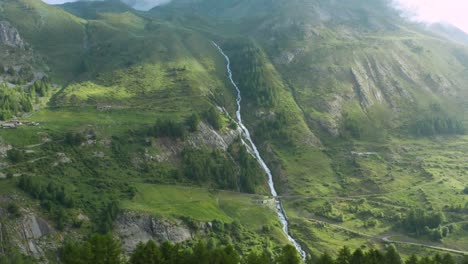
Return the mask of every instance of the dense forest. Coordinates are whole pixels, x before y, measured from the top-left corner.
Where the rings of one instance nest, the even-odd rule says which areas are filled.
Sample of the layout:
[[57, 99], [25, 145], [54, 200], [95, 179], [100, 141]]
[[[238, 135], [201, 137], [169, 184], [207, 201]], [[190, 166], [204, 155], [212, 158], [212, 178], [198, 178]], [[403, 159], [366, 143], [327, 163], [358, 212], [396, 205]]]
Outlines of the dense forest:
[[11, 118], [21, 113], [25, 113], [33, 111], [33, 104], [37, 98], [47, 96], [51, 88], [49, 81], [46, 77], [40, 80], [37, 80], [30, 86], [27, 92], [22, 86], [10, 87], [5, 84], [0, 84], [0, 120], [6, 120]]
[[[67, 241], [60, 251], [61, 261], [66, 264], [86, 264], [90, 263], [111, 264], [193, 264], [289, 264], [301, 264], [302, 260], [293, 246], [289, 245], [284, 246], [276, 256], [269, 251], [253, 252], [245, 256], [241, 256], [233, 246], [211, 246], [203, 242], [198, 242], [191, 245], [174, 244], [167, 242], [158, 245], [152, 240], [138, 244], [136, 248], [127, 258], [123, 256], [120, 242], [111, 235], [93, 235], [83, 242]], [[456, 258], [449, 254], [429, 256], [413, 256], [404, 261], [394, 246], [389, 245], [384, 252], [373, 249], [365, 251], [359, 248], [353, 252], [347, 247], [341, 248], [335, 258], [327, 253], [314, 257], [307, 257], [306, 264], [432, 264], [468, 264], [468, 258], [462, 259], [458, 263]], [[19, 255], [0, 256], [0, 263], [35, 263]]]
[[464, 124], [462, 120], [455, 115], [444, 110], [440, 104], [436, 103], [431, 103], [428, 108], [418, 111], [418, 116], [413, 117], [413, 121], [414, 120], [410, 126], [410, 130], [414, 135], [419, 136], [451, 135], [460, 134], [466, 133]]
[[407, 231], [418, 236], [429, 236], [429, 238], [435, 241], [438, 241], [447, 236], [450, 232], [449, 227], [441, 227], [445, 220], [445, 216], [443, 212], [432, 212], [428, 213], [420, 209], [415, 210], [411, 210], [402, 222], [402, 227]]
[[268, 107], [275, 105], [278, 99], [277, 93], [274, 89], [274, 85], [269, 83], [267, 74], [265, 68], [265, 56], [259, 48], [255, 46], [252, 42], [239, 40], [237, 41], [226, 43], [225, 48], [229, 51], [230, 57], [232, 60], [232, 66], [233, 74], [239, 78], [236, 79], [244, 97], [256, 102], [260, 106]]

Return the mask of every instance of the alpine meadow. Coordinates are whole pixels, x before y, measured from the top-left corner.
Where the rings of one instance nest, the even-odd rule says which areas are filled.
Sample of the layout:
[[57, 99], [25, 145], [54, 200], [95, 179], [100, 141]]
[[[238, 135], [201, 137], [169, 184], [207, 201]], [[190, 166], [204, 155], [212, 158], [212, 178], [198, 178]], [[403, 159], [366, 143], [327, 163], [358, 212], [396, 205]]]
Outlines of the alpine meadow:
[[78, 1], [52, 5], [39, 0], [0, 0], [0, 264], [32, 263], [105, 264], [468, 264], [468, 34], [449, 24], [426, 24], [409, 18], [389, 0], [181, 0], [164, 1], [126, 0]]

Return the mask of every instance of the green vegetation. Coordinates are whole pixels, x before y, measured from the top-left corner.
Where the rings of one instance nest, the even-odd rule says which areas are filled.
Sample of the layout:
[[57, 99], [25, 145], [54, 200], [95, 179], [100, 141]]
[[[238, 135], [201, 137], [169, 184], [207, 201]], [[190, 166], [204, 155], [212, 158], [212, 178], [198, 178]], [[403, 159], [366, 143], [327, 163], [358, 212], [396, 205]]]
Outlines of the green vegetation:
[[235, 165], [229, 157], [219, 150], [213, 150], [211, 151], [207, 150], [187, 149], [182, 152], [182, 162], [185, 175], [190, 179], [196, 182], [201, 183], [214, 182], [219, 188], [235, 190], [238, 183]]
[[411, 125], [411, 130], [415, 135], [420, 136], [426, 136], [458, 134], [465, 134], [465, 128], [462, 120], [456, 118], [445, 113], [439, 104], [432, 104], [428, 110], [423, 111], [422, 115], [416, 119], [415, 123]]
[[25, 93], [22, 87], [10, 88], [3, 84], [0, 84], [0, 120], [5, 120], [9, 119], [18, 114], [26, 112], [32, 112], [33, 108], [31, 101], [31, 95]]
[[13, 254], [0, 255], [0, 263], [3, 264], [31, 264], [38, 263], [31, 257], [25, 256], [19, 253], [11, 253]]
[[179, 138], [183, 138], [187, 133], [186, 129], [183, 124], [174, 122], [175, 121], [169, 120], [158, 120], [152, 129], [149, 133], [151, 135], [157, 137], [164, 137]]
[[50, 81], [45, 77], [40, 80], [36, 80], [30, 88], [29, 92], [33, 98], [36, 96], [43, 97], [47, 96], [49, 93], [51, 89], [50, 85]]
[[198, 243], [191, 251], [183, 251], [176, 245], [174, 246], [167, 242], [158, 247], [154, 242], [150, 240], [145, 244], [139, 244], [132, 255], [130, 259], [129, 263], [133, 264], [154, 263], [178, 263], [185, 264], [197, 262], [198, 263], [214, 263], [237, 264], [240, 260], [239, 256], [232, 246], [228, 246], [221, 248], [208, 249], [206, 245], [202, 243]]
[[[137, 248], [132, 253], [128, 262], [130, 264], [165, 263], [179, 263], [183, 264], [187, 263], [226, 264], [236, 264], [241, 262], [241, 258], [234, 248], [230, 245], [223, 247], [208, 247], [206, 243], [200, 242], [196, 244], [191, 248], [181, 245], [174, 245], [166, 241], [158, 247], [151, 239], [147, 242], [138, 244]], [[126, 263], [121, 256], [121, 251], [119, 243], [111, 235], [94, 235], [86, 241], [82, 243], [76, 243], [68, 242], [62, 250], [62, 261], [66, 264], [93, 263], [113, 264]], [[253, 253], [240, 263], [252, 264], [272, 263], [283, 264], [297, 264], [301, 262], [298, 255], [293, 246], [288, 245], [284, 247], [281, 253], [274, 261], [266, 252], [259, 256]]]
[[[222, 247], [213, 247], [201, 241], [191, 246], [186, 244], [178, 244], [174, 245], [169, 242], [165, 242], [158, 246], [151, 240], [145, 243], [139, 243], [136, 248], [131, 254], [128, 262], [124, 261], [120, 254], [121, 252], [120, 244], [109, 235], [94, 235], [86, 241], [81, 243], [73, 243], [69, 241], [63, 248], [61, 256], [63, 263], [68, 264], [91, 263], [107, 263], [111, 264], [120, 263], [138, 264], [155, 263], [210, 263], [235, 264], [239, 263], [246, 264], [267, 264], [271, 263], [280, 264], [298, 264], [302, 262], [297, 252], [293, 246], [289, 245], [284, 246], [279, 254], [275, 256], [266, 251], [260, 252], [253, 252], [247, 255], [242, 256], [230, 245]], [[456, 264], [455, 258], [450, 254], [419, 257], [412, 255], [405, 263], [397, 251], [394, 246], [390, 245], [383, 253], [378, 250], [374, 250], [364, 251], [358, 248], [352, 253], [348, 247], [341, 248], [335, 259], [325, 252], [321, 257], [308, 258], [306, 264], [361, 264], [365, 263], [374, 264], [404, 264]]]
[[402, 224], [403, 228], [412, 233], [414, 233], [418, 236], [425, 235], [430, 235], [433, 240], [437, 241], [448, 235], [449, 231], [447, 227], [441, 229], [441, 225], [446, 221], [445, 215], [441, 212], [432, 212], [429, 214], [422, 210], [411, 210], [403, 221]]
[[87, 241], [80, 243], [75, 244], [70, 242], [67, 242], [61, 251], [61, 255], [63, 263], [68, 264], [102, 263], [103, 264], [116, 264], [123, 263], [121, 255], [121, 250], [119, 242], [115, 239], [109, 234], [107, 235], [94, 235], [90, 237]]
[[[0, 86], [0, 120], [17, 117], [26, 122], [39, 122], [38, 126], [23, 126], [0, 130], [2, 154], [0, 173], [1, 195], [10, 216], [15, 216], [24, 208], [54, 222], [59, 231], [56, 237], [89, 238], [86, 242], [69, 244], [67, 261], [99, 262], [105, 251], [113, 252], [113, 262], [121, 250], [112, 238], [91, 235], [110, 232], [118, 216], [124, 209], [194, 225], [211, 222], [214, 229], [193, 237], [208, 240], [207, 258], [224, 258], [228, 251], [235, 255], [229, 245], [248, 263], [297, 263], [297, 254], [290, 246], [277, 256], [287, 242], [274, 211], [275, 201], [269, 197], [265, 174], [241, 142], [233, 120], [236, 94], [227, 78], [225, 61], [209, 40], [215, 40], [230, 56], [234, 78], [242, 93], [242, 116], [271, 171], [290, 224], [290, 232], [312, 256], [311, 263], [361, 263], [367, 257], [370, 263], [401, 263], [392, 248], [381, 254], [382, 237], [398, 240], [466, 250], [468, 200], [466, 183], [468, 138], [466, 134], [466, 71], [468, 51], [464, 45], [457, 44], [401, 19], [381, 1], [312, 1], [228, 0], [176, 1], [148, 12], [137, 12], [116, 1], [78, 2], [54, 8], [37, 0], [5, 0], [0, 5], [0, 20], [6, 20], [16, 27], [27, 44], [25, 49], [3, 48], [0, 52], [0, 76], [5, 83]], [[133, 260], [163, 256], [163, 248], [147, 243], [140, 246]], [[166, 249], [190, 258], [194, 256], [193, 241], [186, 245], [165, 245]], [[402, 256], [430, 252], [420, 247], [396, 244]], [[417, 263], [439, 263], [438, 257], [424, 258]], [[52, 262], [54, 253], [46, 251], [44, 259]], [[342, 245], [363, 250], [352, 253]], [[52, 236], [43, 239], [47, 242], [59, 239]], [[10, 259], [20, 262], [21, 257], [12, 255]]]
[[275, 86], [271, 84], [271, 80], [268, 80], [268, 75], [265, 63], [264, 55], [259, 47], [256, 47], [252, 42], [248, 41], [230, 40], [232, 41], [227, 42], [225, 47], [232, 59], [232, 70], [238, 85], [242, 91], [242, 95], [250, 101], [255, 103], [259, 106], [273, 106], [278, 99], [278, 95], [275, 90]]
[[223, 121], [221, 117], [221, 115], [217, 109], [213, 107], [209, 107], [211, 108], [205, 112], [204, 115], [204, 116], [206, 120], [214, 129], [219, 130], [223, 127]]

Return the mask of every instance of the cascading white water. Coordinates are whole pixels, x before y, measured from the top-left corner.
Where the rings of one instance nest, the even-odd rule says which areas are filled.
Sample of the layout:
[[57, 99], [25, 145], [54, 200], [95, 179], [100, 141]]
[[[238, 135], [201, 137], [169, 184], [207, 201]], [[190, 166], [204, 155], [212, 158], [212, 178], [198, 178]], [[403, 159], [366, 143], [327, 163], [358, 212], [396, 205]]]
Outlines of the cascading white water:
[[[227, 70], [229, 78], [237, 93], [237, 108], [236, 115], [238, 124], [240, 128], [244, 134], [256, 159], [259, 163], [262, 168], [268, 176], [268, 182], [270, 189], [271, 194], [276, 200], [276, 206], [277, 212], [279, 219], [282, 224], [284, 233], [286, 234], [289, 240], [300, 254], [303, 260], [306, 258], [306, 254], [299, 243], [289, 234], [288, 227], [288, 222], [283, 208], [281, 202], [277, 198], [277, 193], [274, 184], [273, 177], [270, 170], [262, 158], [258, 150], [251, 137], [250, 132], [247, 128], [242, 122], [241, 109], [241, 103], [242, 99], [240, 90], [239, 88], [233, 79], [233, 75], [230, 66], [230, 60], [228, 56], [223, 51], [220, 46], [213, 42], [213, 44], [225, 58], [227, 65]], [[242, 142], [247, 145], [245, 141]]]

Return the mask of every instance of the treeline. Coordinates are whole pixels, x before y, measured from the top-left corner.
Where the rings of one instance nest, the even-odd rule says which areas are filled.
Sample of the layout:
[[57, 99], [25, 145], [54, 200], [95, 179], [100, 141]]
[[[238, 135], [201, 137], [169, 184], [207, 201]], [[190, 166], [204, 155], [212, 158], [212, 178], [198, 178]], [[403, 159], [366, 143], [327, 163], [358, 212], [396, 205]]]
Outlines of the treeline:
[[182, 165], [185, 177], [193, 181], [199, 183], [207, 183], [211, 182], [216, 184], [217, 187], [224, 189], [237, 190], [237, 184], [238, 180], [235, 163], [221, 150], [213, 149], [185, 149], [182, 153]]
[[19, 253], [15, 252], [5, 252], [4, 254], [0, 254], [0, 264], [33, 264], [38, 262], [32, 257], [26, 256], [25, 256]]
[[444, 135], [465, 134], [466, 130], [462, 121], [451, 117], [426, 117], [416, 121], [413, 126], [412, 131], [417, 136], [427, 136]]
[[32, 112], [33, 108], [30, 96], [24, 92], [24, 91], [21, 87], [11, 88], [3, 84], [0, 84], [0, 120], [5, 120], [11, 118], [21, 112]]
[[29, 92], [25, 92], [25, 91], [22, 87], [18, 86], [14, 88], [9, 87], [5, 84], [0, 84], [0, 120], [4, 120], [9, 119], [21, 112], [31, 112], [33, 108], [32, 100], [38, 97], [42, 97], [47, 95], [50, 89], [50, 84], [48, 79], [45, 77], [40, 80], [36, 80], [33, 85], [29, 88]]
[[194, 113], [186, 119], [184, 121], [180, 122], [170, 119], [158, 119], [152, 127], [145, 133], [149, 136], [158, 137], [181, 138], [185, 138], [189, 132], [193, 132], [197, 131], [200, 122], [202, 118], [216, 130], [221, 130], [224, 126], [222, 115], [215, 107], [210, 107], [207, 111], [203, 112], [201, 116], [196, 113]]
[[231, 61], [231, 68], [235, 77], [235, 80], [242, 92], [243, 97], [248, 98], [250, 101], [255, 102], [260, 106], [273, 106], [277, 100], [277, 94], [274, 88], [274, 84], [270, 82], [265, 69], [266, 60], [262, 50], [249, 40], [234, 40], [226, 43], [225, 48], [229, 54]]
[[256, 187], [260, 185], [264, 182], [265, 178], [261, 176], [265, 175], [258, 163], [248, 152], [245, 146], [238, 140], [237, 144], [233, 144], [229, 147], [228, 151], [236, 160], [240, 169], [240, 176], [239, 183], [241, 191], [249, 193], [255, 193]]
[[45, 208], [50, 208], [53, 204], [57, 204], [69, 208], [73, 208], [75, 204], [74, 200], [66, 191], [64, 186], [56, 184], [52, 182], [44, 183], [38, 180], [31, 176], [27, 176], [23, 175], [19, 179], [17, 186], [22, 190], [32, 196], [32, 197], [41, 201], [41, 205]]
[[[107, 235], [94, 235], [85, 241], [76, 243], [68, 241], [61, 250], [61, 259], [64, 264], [86, 264], [90, 263], [111, 264], [233, 264], [298, 264], [303, 263], [295, 248], [290, 245], [284, 246], [278, 254], [274, 255], [266, 250], [262, 252], [253, 252], [243, 257], [230, 245], [219, 247], [211, 247], [201, 241], [190, 248], [186, 245], [174, 244], [167, 242], [158, 245], [151, 240], [145, 243], [139, 243], [127, 260], [122, 257], [121, 244], [109, 234]], [[450, 254], [419, 257], [414, 255], [404, 262], [394, 246], [390, 244], [384, 252], [373, 249], [365, 251], [358, 248], [352, 253], [348, 247], [341, 248], [335, 258], [326, 253], [318, 257], [308, 257], [305, 264], [422, 264], [456, 264], [456, 260]], [[468, 257], [461, 263], [468, 264]]]
[[39, 200], [41, 207], [51, 214], [54, 219], [56, 226], [61, 231], [69, 221], [69, 216], [64, 209], [67, 208], [71, 208], [75, 207], [75, 201], [67, 191], [63, 185], [58, 185], [52, 182], [45, 183], [33, 177], [24, 175], [19, 178], [17, 186], [22, 190], [30, 195], [35, 199]]
[[29, 93], [31, 96], [32, 97], [38, 96], [39, 97], [44, 97], [48, 95], [50, 90], [51, 90], [51, 86], [49, 81], [47, 77], [45, 77], [39, 80], [36, 80], [33, 84], [29, 89]]
[[445, 215], [441, 212], [426, 212], [420, 209], [415, 209], [408, 212], [407, 216], [403, 219], [401, 224], [403, 228], [408, 232], [414, 233], [417, 236], [427, 236], [433, 240], [438, 241], [447, 236], [450, 232], [449, 227], [442, 227], [442, 225], [445, 221]]
[[[323, 254], [321, 257], [315, 260], [308, 260], [306, 264], [404, 264], [455, 264], [456, 262], [453, 256], [448, 253], [442, 256], [439, 253], [432, 257], [430, 256], [419, 257], [412, 255], [405, 263], [393, 245], [389, 245], [384, 253], [377, 250], [372, 249], [366, 252], [365, 252], [360, 249], [355, 250], [352, 254], [348, 247], [343, 247], [335, 258], [331, 257], [328, 253]], [[463, 264], [468, 264], [468, 258], [464, 259]]]
[[274, 139], [280, 140], [284, 145], [288, 145], [290, 146], [294, 144], [293, 135], [292, 137], [292, 132], [288, 126], [292, 124], [291, 120], [288, 120], [288, 115], [282, 112], [278, 112], [273, 118], [266, 118], [261, 121], [256, 129], [255, 133], [255, 137], [261, 139], [262, 141]]
[[181, 245], [165, 242], [158, 246], [151, 240], [145, 243], [139, 243], [126, 262], [122, 256], [122, 252], [120, 243], [110, 235], [93, 235], [84, 242], [67, 242], [61, 251], [61, 259], [64, 264], [87, 264], [91, 263], [110, 264], [121, 264], [125, 263], [132, 264], [240, 264], [261, 264], [265, 263], [286, 264], [291, 264], [300, 263], [300, 258], [293, 246], [288, 245], [284, 247], [281, 252], [277, 257], [272, 257], [270, 253], [264, 252], [260, 254], [253, 253], [243, 259], [232, 246], [216, 247], [212, 248], [208, 247], [205, 243], [201, 242], [192, 247], [185, 247]]
[[189, 148], [182, 150], [182, 162], [184, 175], [189, 179], [198, 183], [214, 183], [219, 188], [239, 191], [249, 193], [254, 193], [258, 185], [262, 184], [264, 178], [261, 176], [264, 175], [257, 162], [247, 151], [245, 147], [239, 141], [230, 146], [227, 153], [221, 150], [204, 148], [200, 149]]
[[101, 210], [96, 221], [94, 221], [97, 222], [98, 233], [105, 234], [111, 232], [113, 228], [114, 222], [116, 219], [120, 211], [120, 207], [118, 202], [116, 201], [111, 201], [104, 207]]
[[414, 135], [419, 136], [451, 135], [458, 134], [463, 134], [467, 131], [464, 126], [463, 121], [457, 118], [453, 115], [445, 111], [439, 103], [433, 103], [429, 105], [428, 109], [424, 109], [416, 112], [420, 115], [413, 117], [414, 122], [410, 126], [410, 130]]

